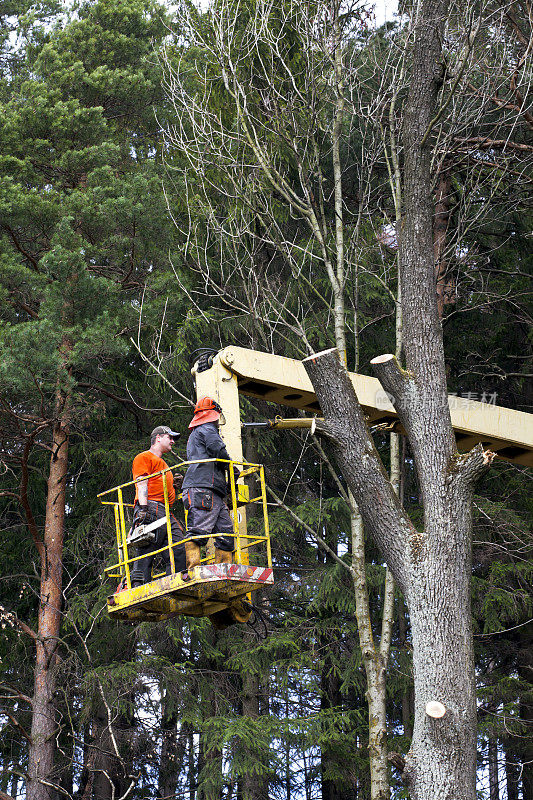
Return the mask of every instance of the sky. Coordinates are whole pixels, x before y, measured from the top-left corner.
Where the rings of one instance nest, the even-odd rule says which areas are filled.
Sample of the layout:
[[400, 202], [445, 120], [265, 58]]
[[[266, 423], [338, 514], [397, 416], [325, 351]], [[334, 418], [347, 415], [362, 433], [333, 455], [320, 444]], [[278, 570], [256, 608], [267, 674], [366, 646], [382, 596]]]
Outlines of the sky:
[[397, 0], [375, 0], [375, 16], [377, 25], [379, 26], [383, 24], [387, 21], [392, 21], [396, 18], [394, 16], [398, 8], [398, 4]]
[[[393, 21], [398, 8], [398, 0], [374, 0], [374, 8], [376, 23], [378, 27], [388, 21]], [[200, 7], [204, 8], [208, 6], [210, 0], [197, 0]], [[166, 0], [168, 6], [171, 7], [176, 4], [172, 0]]]

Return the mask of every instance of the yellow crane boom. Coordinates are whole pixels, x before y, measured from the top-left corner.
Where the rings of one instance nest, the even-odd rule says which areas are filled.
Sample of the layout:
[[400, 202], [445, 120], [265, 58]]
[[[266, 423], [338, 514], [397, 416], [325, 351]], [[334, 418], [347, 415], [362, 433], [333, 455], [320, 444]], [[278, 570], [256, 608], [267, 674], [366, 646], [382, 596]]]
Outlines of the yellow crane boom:
[[[239, 393], [319, 414], [321, 410], [302, 362], [294, 359], [235, 346], [229, 346], [219, 352], [213, 361], [218, 381], [223, 380], [236, 384]], [[533, 466], [533, 415], [485, 402], [449, 395], [449, 401], [452, 422], [459, 450], [467, 450], [480, 442], [506, 460], [517, 464]], [[359, 400], [371, 425], [397, 421], [397, 413], [377, 378], [351, 372], [350, 377]], [[197, 374], [197, 383], [205, 385], [213, 380], [207, 373]], [[210, 384], [209, 389], [216, 392], [216, 387]]]

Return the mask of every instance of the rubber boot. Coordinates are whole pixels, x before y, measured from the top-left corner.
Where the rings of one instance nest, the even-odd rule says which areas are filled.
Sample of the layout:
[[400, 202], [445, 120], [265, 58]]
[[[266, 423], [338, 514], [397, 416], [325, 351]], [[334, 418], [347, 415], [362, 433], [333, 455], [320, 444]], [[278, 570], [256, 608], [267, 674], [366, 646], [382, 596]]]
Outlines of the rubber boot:
[[196, 566], [200, 564], [201, 557], [200, 552], [200, 546], [191, 540], [190, 542], [185, 542], [185, 547], [186, 561], [187, 571], [191, 570]]
[[232, 552], [227, 551], [219, 549], [220, 548], [215, 548], [215, 564], [229, 564], [233, 563]]

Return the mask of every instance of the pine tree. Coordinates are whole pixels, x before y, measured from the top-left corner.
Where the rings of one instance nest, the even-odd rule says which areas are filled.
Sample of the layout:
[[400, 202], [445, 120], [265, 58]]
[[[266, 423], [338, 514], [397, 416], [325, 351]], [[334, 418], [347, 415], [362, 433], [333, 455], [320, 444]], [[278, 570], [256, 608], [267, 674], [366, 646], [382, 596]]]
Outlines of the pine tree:
[[[33, 800], [52, 797], [54, 782], [54, 746], [57, 723], [55, 694], [63, 604], [62, 569], [66, 508], [74, 502], [75, 485], [69, 470], [69, 448], [102, 411], [102, 398], [116, 395], [108, 389], [111, 366], [122, 360], [130, 348], [125, 334], [136, 326], [129, 305], [132, 289], [139, 293], [147, 273], [157, 262], [166, 241], [161, 235], [163, 204], [157, 189], [159, 182], [154, 158], [158, 140], [152, 105], [160, 92], [157, 66], [151, 59], [152, 40], [161, 40], [165, 32], [163, 10], [154, 3], [105, 1], [80, 7], [76, 16], [64, 28], [60, 25], [37, 44], [28, 45], [27, 58], [33, 60], [31, 74], [22, 82], [13, 82], [13, 97], [3, 103], [2, 154], [3, 192], [1, 200], [1, 265], [6, 312], [3, 318], [1, 375], [7, 448], [18, 485], [13, 492], [39, 555], [41, 579], [39, 613], [34, 633], [36, 659], [28, 765], [27, 796]], [[46, 479], [46, 509], [34, 509], [29, 499], [28, 476], [38, 449], [51, 454]]]

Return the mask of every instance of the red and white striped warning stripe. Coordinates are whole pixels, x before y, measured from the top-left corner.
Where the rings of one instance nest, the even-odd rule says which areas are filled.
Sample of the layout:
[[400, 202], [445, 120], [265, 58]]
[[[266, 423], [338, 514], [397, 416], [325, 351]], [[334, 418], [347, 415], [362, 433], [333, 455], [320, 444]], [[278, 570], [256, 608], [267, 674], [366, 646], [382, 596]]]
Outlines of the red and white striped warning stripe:
[[257, 567], [239, 564], [234, 564], [228, 565], [222, 564], [216, 565], [203, 565], [201, 568], [201, 579], [209, 580], [210, 579], [225, 579], [247, 581], [261, 583], [273, 583], [273, 571], [271, 568]]

